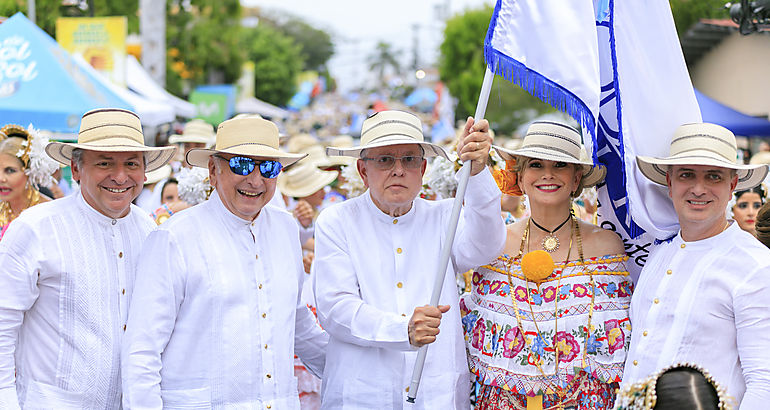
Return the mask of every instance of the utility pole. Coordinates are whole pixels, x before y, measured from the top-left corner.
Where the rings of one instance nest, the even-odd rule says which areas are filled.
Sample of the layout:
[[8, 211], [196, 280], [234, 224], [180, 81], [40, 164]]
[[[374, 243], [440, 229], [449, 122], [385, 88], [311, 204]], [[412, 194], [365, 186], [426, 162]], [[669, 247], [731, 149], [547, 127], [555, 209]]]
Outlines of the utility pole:
[[28, 7], [27, 14], [28, 19], [34, 24], [36, 24], [36, 9], [35, 0], [28, 0], [27, 3]]
[[154, 0], [140, 0], [140, 33], [142, 49], [142, 64], [156, 83], [165, 88], [166, 66], [166, 2]]

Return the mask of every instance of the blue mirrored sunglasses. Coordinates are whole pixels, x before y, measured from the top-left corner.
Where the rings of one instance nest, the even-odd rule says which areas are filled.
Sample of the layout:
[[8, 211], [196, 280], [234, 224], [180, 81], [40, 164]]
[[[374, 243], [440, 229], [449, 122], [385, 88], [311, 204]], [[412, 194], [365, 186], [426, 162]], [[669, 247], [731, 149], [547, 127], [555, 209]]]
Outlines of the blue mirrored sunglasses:
[[228, 161], [231, 171], [235, 174], [245, 176], [250, 174], [258, 167], [262, 177], [271, 179], [277, 177], [282, 169], [282, 165], [279, 161], [271, 160], [256, 160], [252, 158], [236, 156], [229, 159], [218, 156], [215, 157]]

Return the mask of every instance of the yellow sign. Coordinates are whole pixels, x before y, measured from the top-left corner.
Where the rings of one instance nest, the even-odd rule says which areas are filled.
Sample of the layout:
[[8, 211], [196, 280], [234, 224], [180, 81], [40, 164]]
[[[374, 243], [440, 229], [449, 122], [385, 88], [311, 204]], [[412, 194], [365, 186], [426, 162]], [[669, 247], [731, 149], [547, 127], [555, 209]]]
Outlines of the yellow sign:
[[126, 17], [101, 17], [95, 18], [85, 17], [79, 18], [63, 17], [57, 19], [56, 30], [56, 37], [59, 44], [76, 58], [80, 57], [114, 83], [125, 87], [125, 70], [127, 23]]

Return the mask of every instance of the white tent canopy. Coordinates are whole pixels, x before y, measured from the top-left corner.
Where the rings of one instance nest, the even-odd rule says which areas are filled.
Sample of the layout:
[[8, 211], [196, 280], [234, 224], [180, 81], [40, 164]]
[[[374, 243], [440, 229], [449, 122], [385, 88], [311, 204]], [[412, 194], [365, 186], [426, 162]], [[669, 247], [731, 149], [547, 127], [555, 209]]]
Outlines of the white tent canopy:
[[172, 123], [175, 119], [175, 114], [173, 109], [169, 106], [165, 104], [152, 101], [126, 88], [121, 87], [114, 84], [91, 66], [81, 57], [77, 55], [73, 55], [73, 59], [85, 70], [89, 71], [103, 82], [106, 87], [130, 104], [134, 109], [134, 111], [139, 117], [143, 126], [156, 127], [165, 123]]
[[252, 97], [236, 102], [236, 113], [258, 114], [264, 117], [269, 117], [273, 119], [280, 119], [287, 118], [290, 113], [289, 111]]
[[193, 118], [196, 114], [196, 110], [195, 105], [171, 94], [155, 82], [136, 58], [132, 55], [126, 55], [126, 83], [129, 88], [136, 93], [158, 103], [168, 104], [172, 106], [176, 116], [186, 118]]

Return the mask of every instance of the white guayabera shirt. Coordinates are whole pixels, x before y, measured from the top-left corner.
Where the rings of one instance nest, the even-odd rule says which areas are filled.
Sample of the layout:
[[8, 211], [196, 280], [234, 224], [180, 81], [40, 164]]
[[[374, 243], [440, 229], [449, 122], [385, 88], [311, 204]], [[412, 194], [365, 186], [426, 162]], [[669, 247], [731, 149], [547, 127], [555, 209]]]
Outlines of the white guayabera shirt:
[[120, 352], [134, 280], [134, 273], [142, 243], [155, 224], [144, 211], [132, 204], [130, 214], [120, 219], [109, 218], [89, 206], [79, 193], [27, 209], [12, 223], [0, 244], [0, 409], [27, 408], [86, 409], [120, 409]]
[[142, 253], [123, 351], [124, 408], [226, 408], [299, 409], [297, 382], [293, 374], [295, 351], [313, 373], [322, 374], [328, 337], [320, 328], [306, 305], [300, 302], [304, 275], [297, 225], [289, 212], [267, 205], [253, 222], [241, 219], [226, 209], [215, 190], [207, 201], [176, 214], [149, 235]]
[[633, 327], [632, 340], [626, 361], [623, 383], [636, 383], [670, 365], [687, 362], [696, 364], [707, 370], [740, 405], [740, 409], [764, 409], [770, 401], [770, 252], [767, 248], [733, 222], [725, 231], [713, 237], [686, 243], [679, 234], [670, 243], [662, 244], [655, 248], [641, 274], [632, 297], [630, 316]]
[[[429, 303], [441, 251], [454, 200], [434, 201], [415, 199], [411, 208], [405, 215], [395, 218], [384, 213], [375, 206], [367, 190], [365, 194], [328, 208], [321, 213], [316, 224], [314, 286], [320, 323], [330, 334], [326, 368], [323, 377], [323, 408], [346, 409], [380, 408], [399, 409], [404, 406], [417, 351], [409, 343], [407, 326], [415, 308]], [[437, 341], [430, 345], [414, 409], [469, 409], [470, 377], [461, 325], [455, 274], [490, 262], [502, 251], [506, 236], [500, 209], [500, 192], [487, 169], [469, 179], [468, 188], [443, 286], [440, 303], [452, 306], [443, 316]]]

